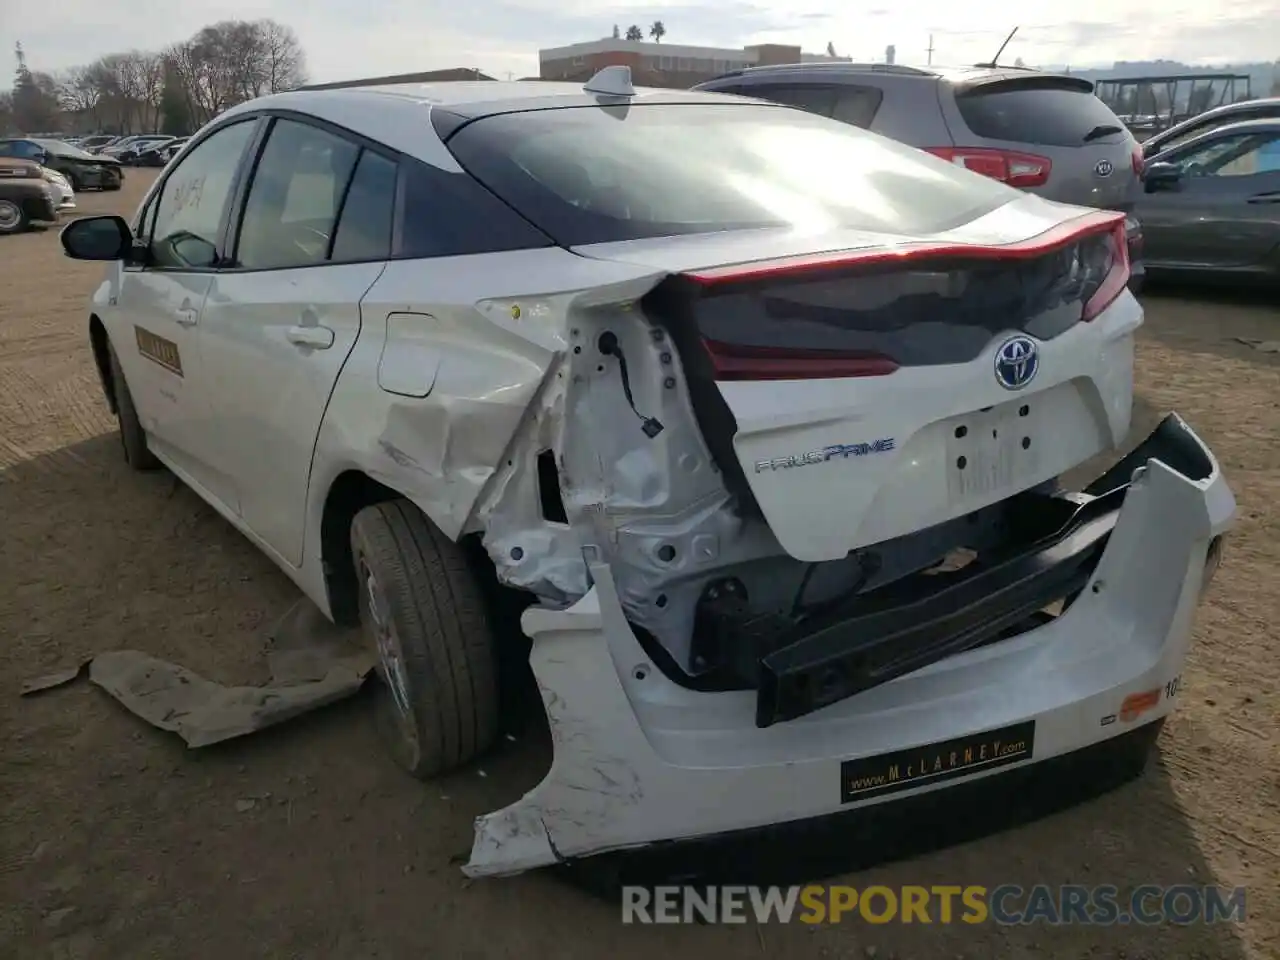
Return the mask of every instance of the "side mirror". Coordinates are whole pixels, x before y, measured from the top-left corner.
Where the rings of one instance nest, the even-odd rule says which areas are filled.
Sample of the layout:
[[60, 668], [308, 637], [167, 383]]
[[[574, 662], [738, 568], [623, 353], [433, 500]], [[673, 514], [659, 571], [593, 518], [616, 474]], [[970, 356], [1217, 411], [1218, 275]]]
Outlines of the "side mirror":
[[112, 215], [76, 219], [61, 230], [60, 238], [65, 254], [72, 259], [94, 261], [111, 261], [127, 259], [131, 255], [133, 244], [133, 236], [130, 226], [122, 217]]
[[1147, 192], [1153, 192], [1164, 189], [1169, 189], [1176, 185], [1182, 178], [1182, 169], [1178, 164], [1167, 162], [1156, 161], [1147, 165], [1144, 171], [1144, 181]]

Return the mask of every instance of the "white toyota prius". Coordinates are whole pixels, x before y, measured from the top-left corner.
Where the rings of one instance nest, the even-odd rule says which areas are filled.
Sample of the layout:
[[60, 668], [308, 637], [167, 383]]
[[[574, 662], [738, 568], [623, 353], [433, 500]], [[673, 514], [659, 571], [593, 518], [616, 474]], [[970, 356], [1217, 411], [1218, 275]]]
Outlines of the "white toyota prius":
[[[1128, 291], [1124, 216], [1044, 201], [909, 147], [796, 109], [726, 95], [632, 88], [627, 68], [608, 68], [586, 85], [488, 82], [297, 91], [231, 108], [199, 132], [155, 182], [132, 221], [103, 215], [74, 221], [61, 236], [70, 257], [109, 262], [89, 309], [88, 334], [130, 466], [171, 470], [272, 558], [333, 620], [360, 624], [380, 656], [379, 715], [394, 757], [425, 778], [473, 761], [495, 740], [508, 659], [537, 678], [556, 751], [545, 780], [510, 806], [478, 817], [468, 872], [475, 876], [723, 844], [723, 850], [897, 811], [917, 833], [955, 817], [962, 799], [1004, 811], [1056, 771], [1075, 784], [1135, 773], [1177, 696], [1197, 604], [1215, 569], [1236, 505], [1209, 449], [1176, 414], [1080, 491], [1059, 479], [1126, 441], [1140, 305]], [[519, 599], [519, 630], [504, 630], [508, 597]]]

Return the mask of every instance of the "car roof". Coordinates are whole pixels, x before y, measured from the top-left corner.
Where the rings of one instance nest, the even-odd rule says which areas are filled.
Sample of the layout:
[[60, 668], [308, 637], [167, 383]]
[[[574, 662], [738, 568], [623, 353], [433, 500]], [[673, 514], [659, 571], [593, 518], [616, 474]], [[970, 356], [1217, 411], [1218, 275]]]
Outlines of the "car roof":
[[877, 63], [856, 63], [843, 61], [781, 64], [749, 67], [728, 73], [707, 82], [713, 84], [720, 80], [735, 77], [753, 77], [774, 74], [805, 74], [816, 78], [863, 77], [869, 75], [929, 78], [957, 85], [974, 85], [1012, 79], [1037, 77], [1054, 78], [1069, 78], [1078, 81], [1082, 87], [1089, 81], [1071, 75], [1004, 65], [937, 66], [931, 65], [922, 67], [917, 65]]
[[[605, 97], [587, 92], [581, 84], [549, 81], [455, 81], [431, 83], [411, 83], [294, 91], [266, 96], [249, 102], [236, 109], [296, 109], [306, 113], [312, 107], [345, 106], [357, 102], [366, 110], [375, 103], [386, 109], [413, 112], [426, 108], [445, 108], [450, 112], [470, 119], [509, 112], [594, 105], [618, 102], [616, 97]], [[632, 103], [736, 102], [736, 98], [700, 91], [637, 87], [633, 96], [625, 98]]]
[[633, 95], [624, 98], [587, 93], [582, 84], [539, 81], [456, 81], [435, 83], [409, 83], [292, 91], [264, 96], [229, 109], [218, 117], [219, 126], [247, 115], [269, 112], [294, 112], [325, 121], [446, 170], [461, 170], [442, 142], [450, 130], [476, 119], [503, 114], [578, 107], [582, 108], [628, 104], [734, 104], [759, 106], [758, 102], [720, 93], [636, 87]]

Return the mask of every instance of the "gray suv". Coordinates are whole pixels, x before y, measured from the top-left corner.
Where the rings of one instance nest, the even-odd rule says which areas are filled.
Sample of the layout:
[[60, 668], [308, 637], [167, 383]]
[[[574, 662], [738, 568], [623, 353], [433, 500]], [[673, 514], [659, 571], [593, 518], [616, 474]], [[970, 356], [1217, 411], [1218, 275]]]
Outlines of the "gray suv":
[[801, 108], [919, 147], [953, 162], [1051, 200], [1126, 212], [1135, 289], [1141, 282], [1141, 228], [1133, 214], [1141, 189], [1143, 153], [1134, 137], [1106, 104], [1094, 96], [1092, 83], [1077, 77], [1010, 67], [928, 68], [882, 64], [816, 63], [748, 68], [701, 83], [695, 89], [754, 97]]

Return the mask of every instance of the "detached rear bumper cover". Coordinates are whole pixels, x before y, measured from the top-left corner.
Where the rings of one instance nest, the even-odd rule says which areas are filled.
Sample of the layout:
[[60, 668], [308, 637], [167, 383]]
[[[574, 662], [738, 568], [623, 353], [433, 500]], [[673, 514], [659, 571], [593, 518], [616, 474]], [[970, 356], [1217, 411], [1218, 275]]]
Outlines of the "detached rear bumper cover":
[[[1007, 640], [957, 654], [793, 720], [758, 728], [755, 691], [700, 693], [674, 685], [649, 661], [625, 620], [607, 565], [593, 566], [594, 588], [567, 611], [529, 610], [523, 627], [533, 641], [531, 663], [542, 692], [556, 751], [548, 776], [517, 803], [477, 819], [472, 858], [464, 870], [471, 876], [508, 874], [607, 851], [811, 819], [969, 782], [1079, 750], [1134, 729], [1115, 717], [1125, 696], [1161, 687], [1182, 670], [1212, 541], [1230, 528], [1235, 501], [1208, 449], [1180, 419], [1171, 415], [1137, 451], [1090, 485], [1095, 496], [1128, 484], [1104, 549], [1081, 596], [1056, 620]], [[1028, 748], [1018, 759], [913, 789], [905, 784], [861, 794], [842, 781], [842, 763], [1007, 728], [1030, 730]], [[1173, 704], [1163, 697], [1139, 719], [1147, 724], [1166, 716]]]

